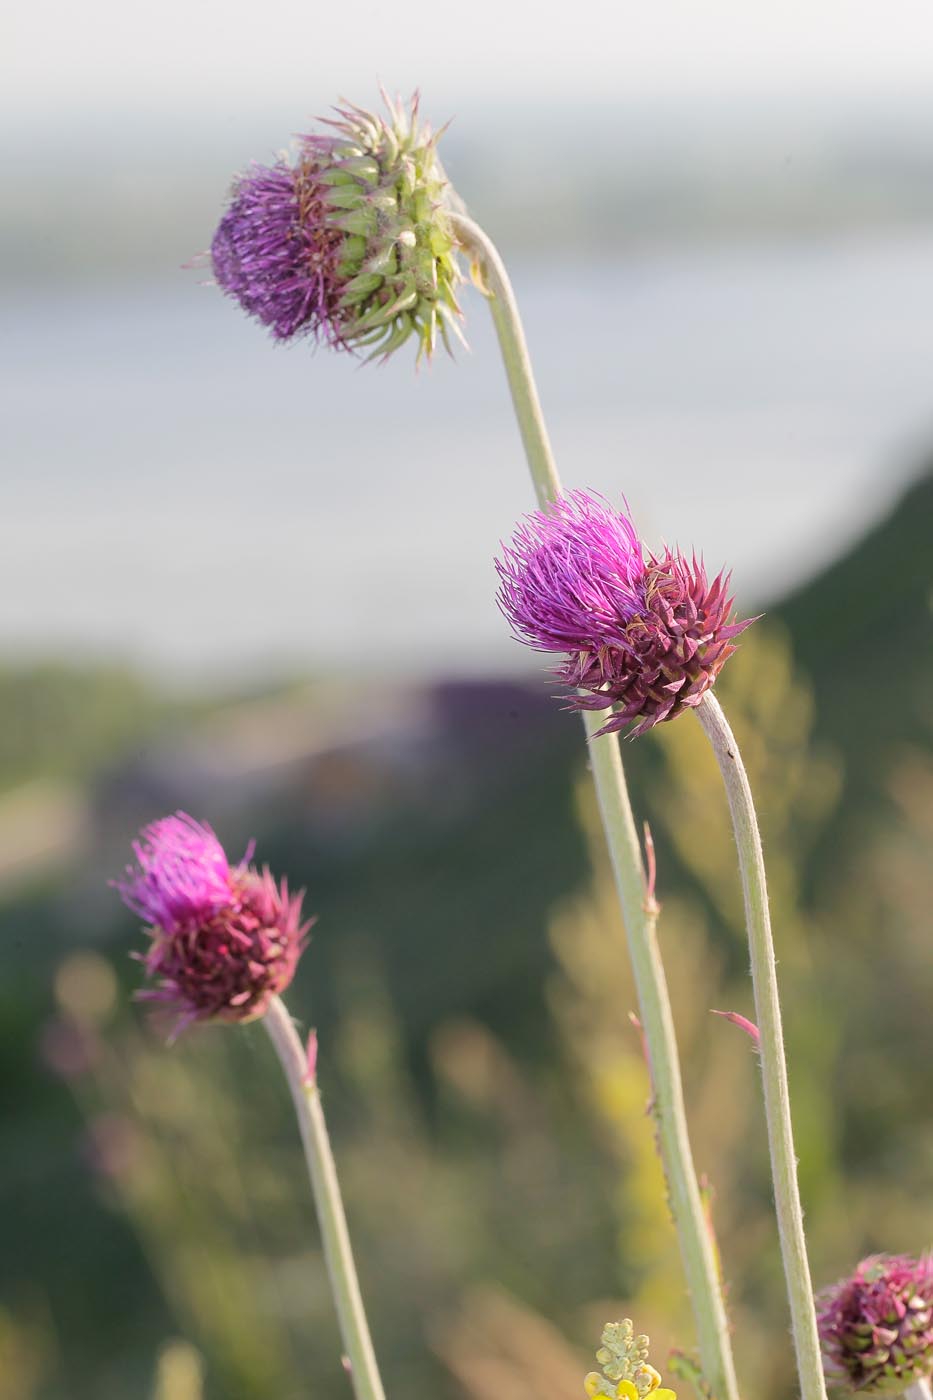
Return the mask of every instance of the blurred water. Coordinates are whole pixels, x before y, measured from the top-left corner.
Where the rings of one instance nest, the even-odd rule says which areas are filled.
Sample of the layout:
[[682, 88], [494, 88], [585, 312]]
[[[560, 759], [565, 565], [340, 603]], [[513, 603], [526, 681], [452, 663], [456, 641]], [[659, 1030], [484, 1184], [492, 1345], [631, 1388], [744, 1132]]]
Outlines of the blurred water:
[[[0, 486], [0, 644], [7, 653], [58, 651], [127, 657], [176, 679], [200, 678], [219, 668], [240, 678], [266, 667], [487, 668], [521, 663], [495, 607], [491, 555], [532, 498], [484, 307], [477, 293], [465, 295], [472, 353], [413, 374], [405, 352], [388, 366], [359, 368], [346, 357], [276, 346], [194, 273], [179, 273], [163, 284], [56, 287], [9, 304], [2, 374], [7, 465]], [[731, 563], [740, 604], [754, 607], [831, 556], [894, 497], [933, 438], [933, 234], [653, 252], [614, 266], [519, 263], [514, 273], [564, 480], [627, 497], [650, 544], [665, 538], [702, 548], [709, 564]]]

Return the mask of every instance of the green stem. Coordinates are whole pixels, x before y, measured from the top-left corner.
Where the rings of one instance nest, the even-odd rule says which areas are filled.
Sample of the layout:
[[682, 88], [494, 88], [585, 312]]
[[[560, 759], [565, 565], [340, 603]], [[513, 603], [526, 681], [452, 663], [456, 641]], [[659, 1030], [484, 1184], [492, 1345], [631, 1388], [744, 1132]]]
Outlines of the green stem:
[[352, 1383], [357, 1400], [385, 1400], [357, 1277], [339, 1185], [316, 1080], [309, 1071], [306, 1056], [289, 1013], [280, 998], [274, 996], [263, 1019], [288, 1081], [299, 1125], [345, 1352], [350, 1363]]
[[801, 1390], [802, 1400], [825, 1400], [826, 1394], [814, 1301], [803, 1227], [803, 1216], [798, 1186], [776, 970], [762, 847], [750, 785], [735, 738], [715, 696], [708, 691], [695, 711], [712, 746], [722, 774], [728, 798], [741, 873], [760, 1046], [760, 1056], [775, 1201]]
[[543, 415], [516, 300], [507, 272], [496, 247], [480, 227], [465, 216], [454, 214], [451, 219], [457, 237], [478, 267], [496, 330], [521, 436], [539, 505], [543, 506], [563, 494]]
[[[617, 735], [594, 739], [607, 714], [587, 712], [584, 717], [592, 771], [625, 924], [643, 1029], [646, 1039], [660, 1149], [696, 1324], [703, 1375], [716, 1400], [736, 1400], [737, 1388], [728, 1324], [714, 1245], [702, 1204], [688, 1134], [675, 1032], [668, 993], [656, 935], [657, 906], [646, 882], [639, 841], [624, 775]], [[489, 301], [538, 503], [544, 506], [562, 493], [541, 408], [517, 305], [504, 265], [494, 245], [479, 226], [461, 215], [452, 218], [460, 242], [476, 263]]]

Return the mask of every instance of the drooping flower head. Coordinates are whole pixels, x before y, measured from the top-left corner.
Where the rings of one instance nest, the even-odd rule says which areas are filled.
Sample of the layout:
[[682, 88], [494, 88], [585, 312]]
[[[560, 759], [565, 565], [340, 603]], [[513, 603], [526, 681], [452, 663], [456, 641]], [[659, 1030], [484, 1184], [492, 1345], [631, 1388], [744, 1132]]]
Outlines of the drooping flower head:
[[572, 708], [601, 710], [614, 705], [617, 711], [599, 733], [609, 733], [638, 720], [633, 736], [698, 704], [734, 648], [731, 641], [751, 623], [733, 621], [727, 574], [708, 581], [703, 564], [668, 548], [658, 557], [646, 553], [629, 517], [593, 495], [577, 490], [525, 518], [496, 564], [500, 580], [498, 602], [519, 640], [542, 651], [567, 653], [555, 674], [577, 693], [569, 700]]
[[601, 1346], [595, 1355], [603, 1373], [591, 1372], [584, 1379], [584, 1389], [589, 1400], [643, 1400], [652, 1395], [654, 1400], [676, 1400], [676, 1393], [667, 1388], [660, 1388], [661, 1376], [648, 1361], [649, 1339], [646, 1334], [635, 1334], [633, 1324], [629, 1318], [618, 1322], [605, 1324], [601, 1338]]
[[817, 1299], [819, 1327], [827, 1379], [855, 1391], [880, 1395], [901, 1393], [915, 1381], [933, 1375], [933, 1254], [919, 1258], [877, 1255], [864, 1259], [851, 1276], [823, 1291]]
[[235, 180], [230, 201], [213, 238], [211, 256], [217, 284], [282, 342], [306, 335], [349, 350], [369, 348], [372, 354], [386, 356], [413, 336], [420, 354], [432, 355], [439, 334], [449, 349], [449, 335], [460, 336], [456, 288], [461, 278], [448, 211], [457, 205], [437, 154], [438, 134], [419, 120], [417, 93], [407, 107], [386, 97], [387, 119], [351, 105], [339, 108], [326, 133], [301, 136], [293, 159], [253, 167]]
[[179, 1014], [176, 1033], [195, 1020], [247, 1021], [263, 1015], [271, 998], [290, 985], [311, 921], [301, 923], [303, 891], [292, 896], [284, 879], [278, 885], [267, 868], [259, 870], [247, 863], [252, 851], [233, 868], [212, 829], [182, 813], [149, 824], [133, 846], [136, 864], [128, 866], [124, 878], [114, 883], [128, 907], [147, 924], [152, 943], [142, 959], [147, 976], [157, 984], [138, 993], [139, 999], [167, 1005]]

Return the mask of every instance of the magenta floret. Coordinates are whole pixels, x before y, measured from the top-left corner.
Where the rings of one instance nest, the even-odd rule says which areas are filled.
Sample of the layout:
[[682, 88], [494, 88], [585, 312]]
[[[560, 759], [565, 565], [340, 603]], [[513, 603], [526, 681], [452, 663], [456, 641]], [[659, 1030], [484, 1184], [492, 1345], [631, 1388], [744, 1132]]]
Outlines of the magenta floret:
[[622, 646], [628, 621], [645, 607], [645, 568], [641, 543], [629, 518], [593, 496], [579, 490], [526, 517], [496, 565], [501, 580], [499, 604], [520, 639], [540, 650], [564, 651], [614, 642]]
[[159, 820], [144, 828], [132, 846], [138, 865], [128, 866], [124, 878], [115, 883], [128, 907], [149, 925], [157, 926], [168, 932], [179, 932], [209, 918], [232, 899], [232, 888], [229, 861], [211, 826], [197, 822], [187, 814], [179, 813]]

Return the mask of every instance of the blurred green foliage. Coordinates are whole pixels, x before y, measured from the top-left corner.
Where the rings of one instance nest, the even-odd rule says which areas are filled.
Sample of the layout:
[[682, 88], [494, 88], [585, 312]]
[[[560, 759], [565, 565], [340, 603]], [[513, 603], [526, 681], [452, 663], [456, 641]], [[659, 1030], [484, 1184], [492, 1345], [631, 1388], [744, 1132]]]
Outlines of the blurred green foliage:
[[[334, 755], [240, 816], [256, 831], [261, 857], [307, 885], [320, 922], [288, 1003], [320, 1032], [322, 1085], [388, 1394], [420, 1400], [553, 1400], [578, 1394], [604, 1320], [627, 1313], [652, 1335], [652, 1358], [691, 1344], [691, 1327], [647, 1109], [648, 1088], [622, 931], [575, 722], [556, 711], [502, 746], [455, 723], [435, 768], [400, 784], [371, 753]], [[131, 804], [118, 773], [161, 733], [214, 734], [210, 705], [183, 714], [130, 677], [48, 668], [0, 677], [0, 772], [7, 786], [65, 777], [84, 793], [86, 825], [77, 853], [0, 888], [0, 1038], [7, 1109], [1, 1124], [0, 1393], [6, 1400], [285, 1400], [349, 1394], [288, 1097], [261, 1027], [201, 1029], [168, 1050], [129, 1001], [137, 934], [103, 887], [131, 832], [108, 827]], [[933, 1237], [929, 918], [933, 785], [929, 724], [929, 559], [919, 547], [933, 514], [929, 479], [874, 536], [750, 633], [719, 685], [758, 794], [769, 863], [801, 1171], [815, 1278], [825, 1283], [873, 1249], [919, 1251]], [[753, 1015], [738, 882], [724, 797], [699, 727], [688, 717], [625, 749], [636, 806], [650, 824], [658, 854], [662, 946], [672, 991], [697, 1163], [707, 1178], [746, 1394], [788, 1400], [794, 1387], [754, 1051], [738, 1028], [708, 1015], [712, 1006]]]
[[119, 668], [107, 669], [48, 662], [26, 668], [0, 667], [0, 790], [36, 778], [88, 778], [103, 766], [114, 762], [143, 736], [152, 731], [170, 708], [141, 678]]

